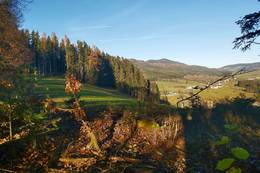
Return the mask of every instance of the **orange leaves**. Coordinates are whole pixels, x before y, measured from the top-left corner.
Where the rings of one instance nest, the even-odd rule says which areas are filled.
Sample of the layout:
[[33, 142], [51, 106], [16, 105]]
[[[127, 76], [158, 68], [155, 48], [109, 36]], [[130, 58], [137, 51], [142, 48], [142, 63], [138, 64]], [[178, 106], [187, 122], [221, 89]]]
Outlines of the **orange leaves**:
[[79, 93], [82, 87], [82, 84], [71, 74], [67, 76], [65, 84], [65, 91], [67, 94], [71, 94], [75, 95]]
[[7, 89], [12, 88], [14, 88], [14, 84], [12, 82], [5, 80], [1, 81], [0, 82], [0, 87], [7, 88]]

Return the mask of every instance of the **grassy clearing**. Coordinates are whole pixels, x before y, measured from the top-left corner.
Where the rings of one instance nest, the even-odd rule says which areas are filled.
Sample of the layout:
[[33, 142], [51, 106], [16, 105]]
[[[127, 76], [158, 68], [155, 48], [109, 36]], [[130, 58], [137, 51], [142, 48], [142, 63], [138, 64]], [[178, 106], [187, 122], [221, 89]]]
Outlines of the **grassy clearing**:
[[[94, 86], [88, 84], [84, 84], [82, 90], [80, 93], [81, 95], [80, 100], [83, 102], [84, 106], [96, 107], [97, 106], [133, 106], [137, 104], [137, 100], [133, 98], [131, 98], [126, 95], [124, 95], [117, 91], [112, 89], [108, 89]], [[65, 79], [58, 77], [47, 77], [49, 78], [44, 78], [37, 81], [36, 92], [37, 94], [45, 96], [51, 98], [60, 105], [62, 106], [64, 105], [64, 101], [68, 100], [70, 97], [69, 95], [65, 93], [64, 87], [65, 83]]]

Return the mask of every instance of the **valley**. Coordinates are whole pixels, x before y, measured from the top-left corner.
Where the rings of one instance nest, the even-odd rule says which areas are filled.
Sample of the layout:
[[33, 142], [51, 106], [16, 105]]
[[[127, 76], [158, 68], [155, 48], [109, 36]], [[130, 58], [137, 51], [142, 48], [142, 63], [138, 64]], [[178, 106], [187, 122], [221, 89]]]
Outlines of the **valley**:
[[242, 64], [226, 66], [218, 69], [212, 69], [204, 67], [192, 66], [187, 65], [182, 63], [173, 61], [166, 59], [161, 59], [159, 60], [153, 60], [143, 61], [133, 60], [131, 61], [144, 72], [146, 76], [152, 80], [155, 80], [159, 88], [162, 99], [167, 101], [171, 104], [176, 106], [177, 101], [183, 98], [187, 97], [193, 93], [199, 91], [199, 88], [205, 87], [209, 82], [212, 82], [220, 78], [226, 74], [229, 73], [235, 72], [244, 68], [247, 70], [244, 74], [239, 75], [234, 78], [227, 81], [220, 82], [216, 84], [209, 89], [203, 92], [199, 95], [203, 102], [213, 102], [214, 104], [222, 101], [226, 99], [230, 99], [242, 96], [246, 98], [255, 98], [257, 93], [251, 92], [247, 92], [244, 88], [237, 85], [239, 81], [249, 81], [247, 80], [255, 81], [260, 80], [260, 67], [257, 65], [260, 63], [246, 64]]
[[[157, 173], [255, 173], [260, 172], [260, 66], [258, 49], [254, 50], [255, 46], [260, 44], [257, 40], [260, 35], [260, 12], [250, 13], [260, 7], [255, 2], [241, 1], [237, 2], [220, 0], [210, 2], [205, 0], [197, 1], [153, 1], [143, 0], [121, 1], [116, 0], [104, 1], [76, 1], [72, 3], [63, 1], [0, 0], [0, 172], [7, 173]], [[176, 56], [181, 58], [159, 59], [155, 58]], [[239, 36], [233, 35], [238, 31], [235, 26], [241, 30]], [[147, 61], [147, 57], [154, 58]]]

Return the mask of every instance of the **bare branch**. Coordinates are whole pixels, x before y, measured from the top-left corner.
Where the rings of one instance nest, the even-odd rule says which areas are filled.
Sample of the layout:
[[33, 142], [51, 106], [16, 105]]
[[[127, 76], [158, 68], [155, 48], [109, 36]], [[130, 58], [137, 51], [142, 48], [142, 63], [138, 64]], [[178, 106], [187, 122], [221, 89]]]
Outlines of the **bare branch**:
[[260, 43], [259, 42], [255, 42], [255, 41], [251, 43], [255, 44], [260, 45]]

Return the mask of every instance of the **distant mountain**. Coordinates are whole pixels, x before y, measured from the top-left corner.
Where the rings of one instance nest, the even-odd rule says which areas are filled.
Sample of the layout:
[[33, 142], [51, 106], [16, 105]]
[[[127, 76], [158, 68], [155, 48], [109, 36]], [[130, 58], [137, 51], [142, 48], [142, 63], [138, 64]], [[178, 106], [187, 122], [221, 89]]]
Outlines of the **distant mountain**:
[[218, 76], [223, 74], [222, 70], [212, 68], [208, 68], [203, 66], [192, 65], [188, 65], [183, 63], [178, 62], [167, 59], [152, 60], [142, 61], [143, 60], [130, 59], [130, 61], [138, 67], [145, 73], [148, 78], [155, 80], [162, 79], [183, 78], [189, 76], [201, 76], [205, 75], [210, 76]]
[[219, 69], [219, 70], [223, 71], [227, 71], [234, 72], [240, 70], [244, 68], [248, 71], [260, 70], [260, 62], [255, 62], [257, 63], [244, 63], [225, 66]]

